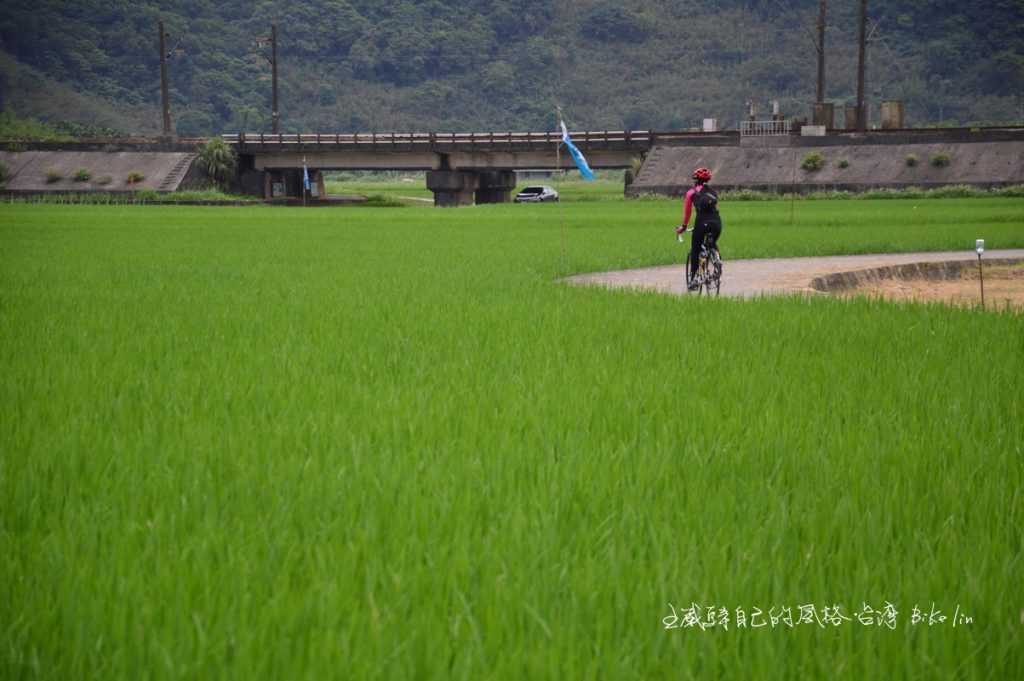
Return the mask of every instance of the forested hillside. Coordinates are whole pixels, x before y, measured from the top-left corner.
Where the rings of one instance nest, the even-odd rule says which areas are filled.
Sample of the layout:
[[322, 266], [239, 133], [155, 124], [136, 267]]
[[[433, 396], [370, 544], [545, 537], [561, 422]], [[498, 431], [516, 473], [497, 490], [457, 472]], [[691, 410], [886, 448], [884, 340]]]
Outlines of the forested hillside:
[[[779, 99], [788, 115], [806, 115], [814, 98], [816, 64], [812, 40], [818, 0], [723, 0], [702, 5], [668, 0], [520, 0], [516, 2], [411, 0], [312, 0], [294, 3], [242, 0], [171, 0], [164, 2], [117, 0], [5, 0], [0, 23], [0, 106], [16, 114], [154, 133], [159, 125], [158, 18], [163, 17], [175, 52], [169, 62], [174, 123], [180, 135], [236, 130], [269, 130], [270, 70], [252, 42], [278, 24], [282, 129], [328, 131], [514, 129], [550, 129], [556, 102], [574, 127], [663, 129], [696, 126], [702, 117], [716, 117], [732, 127], [743, 114], [745, 100]], [[873, 0], [868, 72], [868, 99], [876, 106], [883, 99], [904, 99], [910, 125], [1020, 121], [1024, 83], [1024, 10], [1019, 0]], [[855, 89], [857, 0], [829, 0], [827, 100], [852, 103]]]

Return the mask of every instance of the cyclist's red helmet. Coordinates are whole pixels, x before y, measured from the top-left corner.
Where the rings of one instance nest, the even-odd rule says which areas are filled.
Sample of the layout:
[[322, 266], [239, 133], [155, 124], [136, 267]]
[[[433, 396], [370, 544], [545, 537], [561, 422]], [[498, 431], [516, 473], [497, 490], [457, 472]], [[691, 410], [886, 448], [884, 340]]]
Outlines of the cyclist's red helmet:
[[694, 171], [692, 176], [694, 180], [701, 182], [710, 182], [712, 175], [710, 170], [704, 167], [700, 167]]

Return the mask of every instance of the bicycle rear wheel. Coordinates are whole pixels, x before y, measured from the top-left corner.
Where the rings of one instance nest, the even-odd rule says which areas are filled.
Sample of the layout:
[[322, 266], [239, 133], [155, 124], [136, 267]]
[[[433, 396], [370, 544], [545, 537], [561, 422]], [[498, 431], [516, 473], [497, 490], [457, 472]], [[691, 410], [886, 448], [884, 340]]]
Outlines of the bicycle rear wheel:
[[715, 295], [717, 296], [722, 288], [722, 255], [715, 248]]
[[717, 248], [713, 254], [710, 265], [712, 279], [714, 288], [715, 296], [719, 296], [720, 292], [722, 273], [722, 263]]

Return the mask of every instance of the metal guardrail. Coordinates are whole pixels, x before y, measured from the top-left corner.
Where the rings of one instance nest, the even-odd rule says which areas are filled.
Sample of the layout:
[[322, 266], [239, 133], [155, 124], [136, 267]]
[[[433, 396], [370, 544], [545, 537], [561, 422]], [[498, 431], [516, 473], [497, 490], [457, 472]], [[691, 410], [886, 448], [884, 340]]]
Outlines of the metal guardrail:
[[[533, 148], [554, 145], [562, 140], [559, 132], [509, 132], [486, 132], [376, 133], [281, 133], [277, 134], [257, 133], [225, 134], [221, 136], [225, 142], [240, 147], [282, 148], [286, 146], [349, 148], [367, 149], [396, 148], [407, 150], [411, 148], [434, 149], [454, 146], [505, 147]], [[654, 134], [649, 131], [607, 131], [583, 131], [569, 132], [573, 142], [582, 148], [598, 148], [604, 146], [634, 146], [645, 149], [653, 144]]]
[[757, 137], [780, 136], [789, 135], [791, 131], [791, 123], [787, 120], [768, 120], [766, 121], [741, 121], [740, 126], [740, 133], [741, 137]]

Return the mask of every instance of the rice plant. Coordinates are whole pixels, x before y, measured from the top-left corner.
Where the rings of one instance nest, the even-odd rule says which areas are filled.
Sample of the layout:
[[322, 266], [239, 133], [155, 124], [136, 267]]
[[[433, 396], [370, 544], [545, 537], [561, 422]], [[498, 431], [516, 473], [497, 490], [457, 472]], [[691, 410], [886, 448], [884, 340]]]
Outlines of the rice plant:
[[[6, 678], [382, 678], [920, 678], [1019, 678], [1023, 671], [1020, 625], [1024, 455], [1022, 317], [943, 307], [825, 299], [706, 300], [568, 287], [555, 280], [570, 273], [682, 261], [671, 227], [678, 223], [679, 201], [582, 202], [557, 206], [485, 206], [456, 210], [371, 208], [327, 209], [0, 205], [0, 660]], [[799, 202], [723, 203], [723, 254], [728, 258], [971, 248], [982, 235], [990, 248], [1024, 247], [1024, 219], [1018, 198]], [[668, 625], [691, 604], [726, 607], [730, 628]], [[840, 619], [798, 623], [802, 605]], [[897, 609], [895, 631], [865, 614]]]

